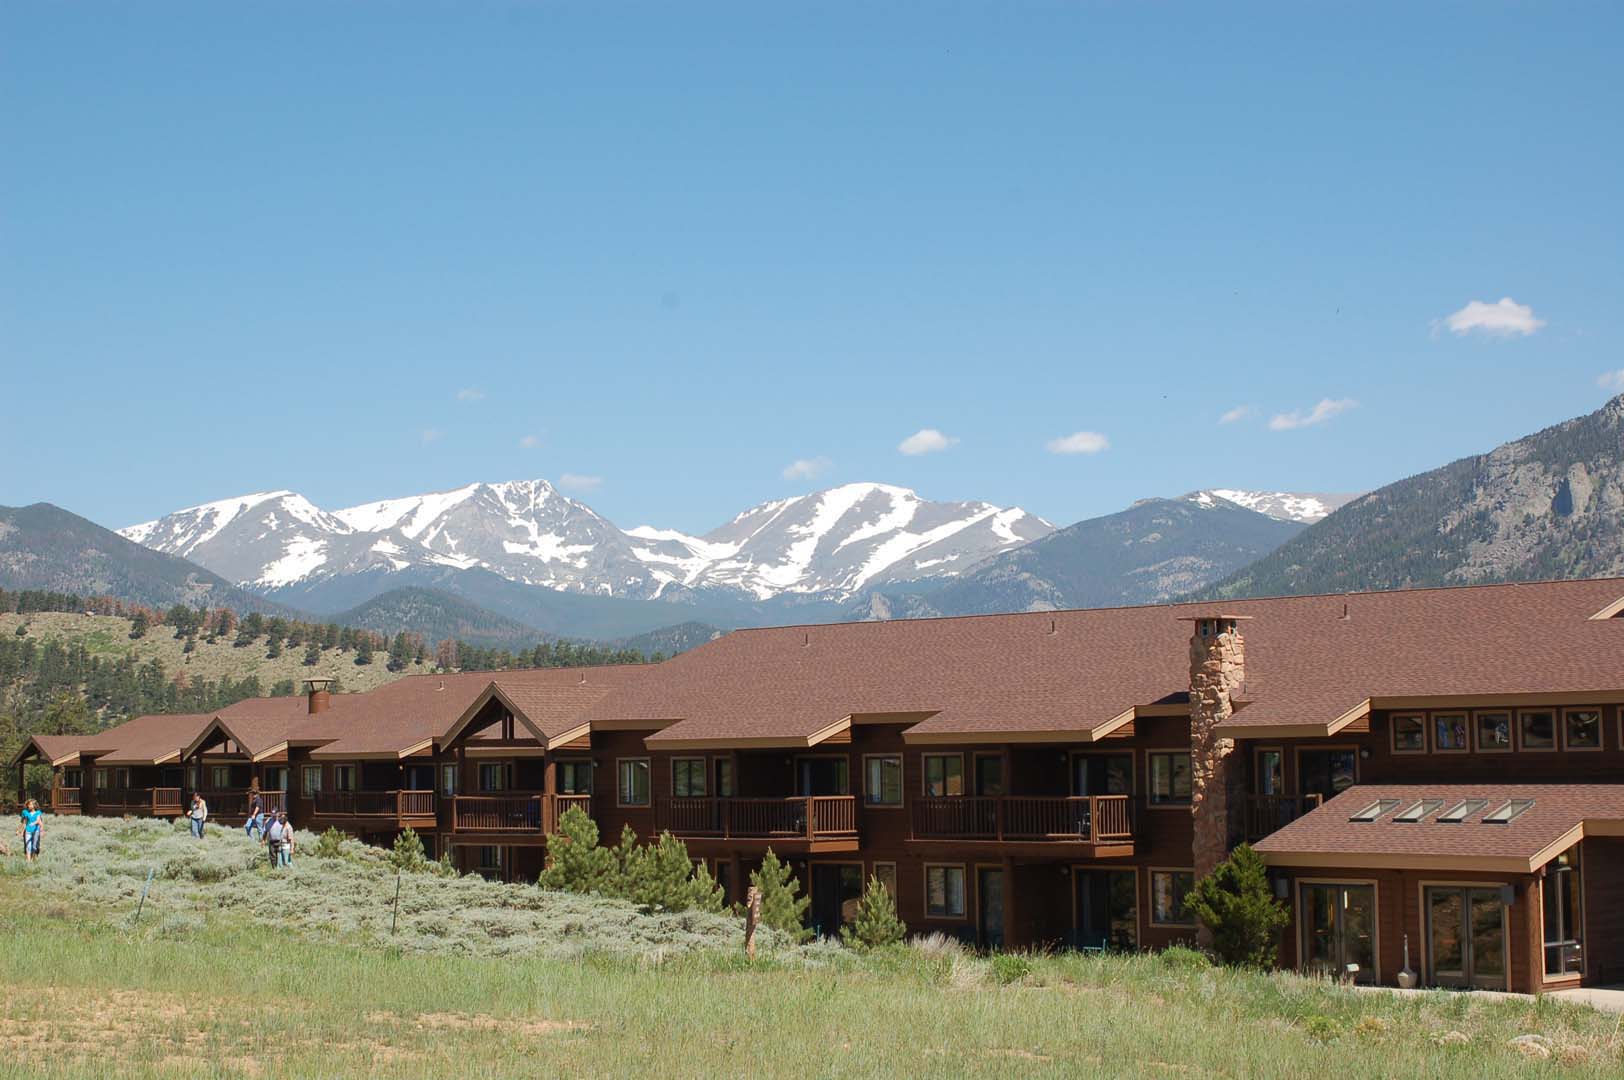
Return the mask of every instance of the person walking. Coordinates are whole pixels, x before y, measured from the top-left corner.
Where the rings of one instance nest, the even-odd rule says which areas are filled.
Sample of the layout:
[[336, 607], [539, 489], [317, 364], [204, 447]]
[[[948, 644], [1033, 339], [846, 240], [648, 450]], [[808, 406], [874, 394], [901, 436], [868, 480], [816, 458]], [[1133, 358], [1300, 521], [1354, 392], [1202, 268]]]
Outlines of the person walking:
[[200, 840], [204, 834], [204, 825], [208, 816], [208, 808], [206, 802], [199, 793], [194, 793], [190, 810], [188, 814], [192, 835]]
[[251, 791], [251, 800], [245, 825], [245, 836], [252, 839], [256, 831], [263, 832], [264, 818], [263, 809], [258, 789]]
[[285, 811], [277, 814], [277, 824], [280, 830], [280, 836], [278, 850], [278, 858], [279, 866], [283, 868], [290, 868], [294, 849], [294, 831]]
[[30, 798], [26, 803], [20, 814], [20, 830], [23, 842], [24, 855], [27, 862], [32, 862], [39, 856], [43, 829], [42, 816], [37, 800]]

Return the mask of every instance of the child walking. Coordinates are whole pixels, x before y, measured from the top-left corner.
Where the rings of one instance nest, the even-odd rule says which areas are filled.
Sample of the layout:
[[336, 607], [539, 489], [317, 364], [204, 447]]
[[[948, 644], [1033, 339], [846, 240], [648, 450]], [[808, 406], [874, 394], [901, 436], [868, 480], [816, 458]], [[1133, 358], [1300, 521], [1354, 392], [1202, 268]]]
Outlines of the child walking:
[[39, 856], [43, 829], [42, 824], [42, 815], [37, 800], [30, 798], [26, 803], [20, 815], [20, 829], [26, 861], [32, 862]]

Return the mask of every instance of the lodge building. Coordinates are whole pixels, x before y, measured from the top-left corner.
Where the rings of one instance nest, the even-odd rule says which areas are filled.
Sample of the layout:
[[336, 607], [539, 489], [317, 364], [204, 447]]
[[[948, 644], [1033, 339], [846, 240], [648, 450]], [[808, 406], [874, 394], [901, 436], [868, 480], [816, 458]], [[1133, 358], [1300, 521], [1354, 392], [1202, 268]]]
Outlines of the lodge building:
[[1281, 965], [1389, 984], [1413, 972], [1422, 985], [1489, 987], [1529, 992], [1624, 979], [1624, 578], [746, 630], [656, 665], [410, 676], [363, 694], [332, 694], [316, 679], [305, 697], [248, 700], [210, 715], [142, 717], [90, 737], [34, 737], [16, 761], [51, 765], [55, 813], [174, 816], [200, 791], [217, 818], [240, 821], [254, 790], [310, 830], [332, 827], [384, 844], [409, 826], [468, 872], [531, 881], [544, 865], [546, 837], [569, 806], [588, 810], [609, 843], [629, 824], [642, 838], [670, 830], [737, 900], [768, 847], [792, 864], [812, 899], [810, 920], [826, 934], [848, 919], [869, 875], [888, 884], [909, 927], [1001, 947], [1158, 948], [1197, 936], [1183, 901], [1193, 883], [1243, 840], [1255, 845], [1293, 916], [1281, 949]]

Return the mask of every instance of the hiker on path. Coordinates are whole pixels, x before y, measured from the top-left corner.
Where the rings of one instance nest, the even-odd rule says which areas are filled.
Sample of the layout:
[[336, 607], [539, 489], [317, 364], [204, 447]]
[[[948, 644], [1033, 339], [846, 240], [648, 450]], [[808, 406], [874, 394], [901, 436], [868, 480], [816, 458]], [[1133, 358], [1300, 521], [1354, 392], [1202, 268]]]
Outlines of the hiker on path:
[[29, 799], [20, 813], [20, 829], [25, 857], [28, 862], [33, 862], [39, 855], [43, 829], [42, 816], [37, 800]]
[[194, 793], [191, 808], [188, 813], [192, 835], [200, 840], [204, 834], [204, 825], [208, 816], [208, 809], [207, 804], [200, 794]]

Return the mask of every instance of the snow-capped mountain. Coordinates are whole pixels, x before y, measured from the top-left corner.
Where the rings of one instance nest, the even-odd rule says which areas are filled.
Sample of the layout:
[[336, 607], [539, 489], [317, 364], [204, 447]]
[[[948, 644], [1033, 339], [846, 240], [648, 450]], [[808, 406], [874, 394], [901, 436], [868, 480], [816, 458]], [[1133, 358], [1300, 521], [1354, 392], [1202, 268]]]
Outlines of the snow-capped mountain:
[[1022, 510], [983, 503], [930, 502], [907, 489], [867, 482], [755, 506], [703, 538], [646, 526], [624, 532], [583, 504], [563, 495], [545, 480], [485, 484], [325, 511], [291, 491], [261, 493], [204, 504], [121, 530], [121, 535], [151, 548], [183, 556], [252, 589], [270, 591], [356, 575], [417, 569], [490, 571], [510, 581], [562, 591], [644, 599], [691, 590], [716, 590], [758, 600], [786, 593], [843, 597], [870, 585], [954, 574], [970, 564], [1053, 531], [1050, 524]]
[[1185, 498], [1203, 505], [1212, 505], [1214, 500], [1222, 500], [1261, 513], [1278, 520], [1310, 524], [1315, 523], [1359, 496], [1359, 494], [1327, 493], [1294, 493], [1215, 488], [1190, 493]]

